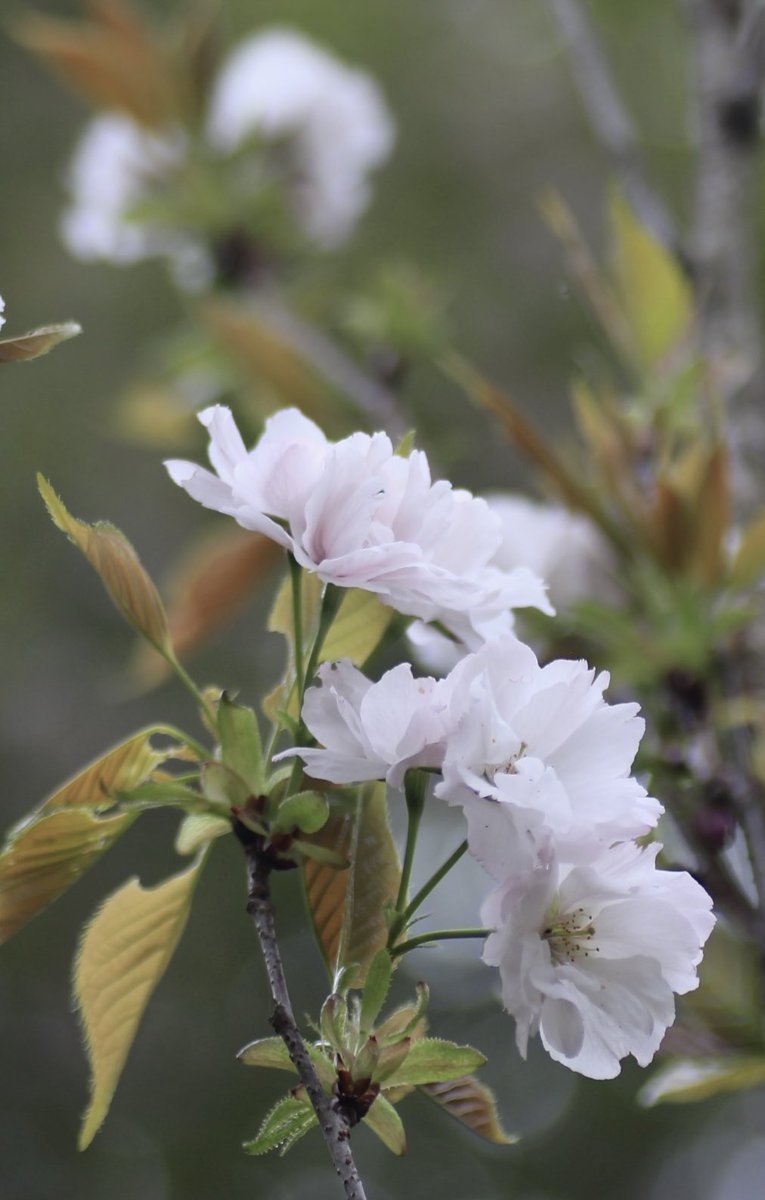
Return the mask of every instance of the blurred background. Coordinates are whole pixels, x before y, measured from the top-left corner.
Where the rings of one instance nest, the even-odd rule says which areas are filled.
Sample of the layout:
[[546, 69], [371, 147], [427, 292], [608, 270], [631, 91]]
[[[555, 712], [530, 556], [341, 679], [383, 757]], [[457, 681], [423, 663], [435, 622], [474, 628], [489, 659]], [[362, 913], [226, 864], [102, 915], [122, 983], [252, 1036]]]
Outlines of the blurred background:
[[[1, 42], [4, 181], [0, 199], [7, 334], [72, 316], [85, 334], [39, 362], [3, 369], [0, 634], [4, 684], [0, 701], [3, 824], [8, 826], [88, 760], [150, 720], [172, 720], [195, 730], [191, 703], [172, 683], [140, 696], [124, 674], [133, 643], [91, 571], [49, 522], [35, 491], [34, 472], [43, 471], [78, 517], [110, 519], [129, 535], [153, 576], [161, 581], [181, 545], [221, 519], [203, 512], [168, 481], [159, 459], [186, 447], [143, 448], [121, 438], [117, 414], [122, 392], [185, 318], [177, 293], [156, 260], [122, 269], [73, 262], [58, 240], [65, 167], [87, 111], [8, 36]], [[586, 126], [548, 8], [535, 0], [424, 0], [401, 6], [384, 0], [228, 0], [222, 25], [231, 41], [269, 23], [292, 24], [377, 77], [399, 124], [395, 153], [377, 178], [373, 203], [335, 264], [336, 278], [352, 290], [387, 261], [411, 260], [436, 282], [455, 344], [503, 384], [540, 427], [565, 435], [567, 386], [574, 363], [593, 352], [589, 319], [570, 293], [557, 247], [537, 211], [540, 191], [553, 185], [565, 196], [596, 245], [602, 243], [606, 165]], [[101, 899], [139, 868], [145, 884], [175, 869], [173, 817], [149, 813], [73, 890], [4, 948], [0, 981], [0, 1171], [4, 1200], [76, 1196], [81, 1200], [209, 1200], [212, 1196], [333, 1199], [339, 1191], [318, 1138], [308, 1138], [287, 1158], [248, 1159], [239, 1148], [283, 1090], [280, 1079], [242, 1069], [233, 1056], [244, 1042], [267, 1033], [269, 1009], [262, 966], [246, 915], [242, 863], [230, 838], [215, 848], [181, 946], [148, 1009], [106, 1125], [84, 1156], [76, 1151], [78, 1120], [87, 1098], [87, 1068], [70, 999], [70, 965], [80, 926]], [[761, 1092], [692, 1106], [640, 1110], [634, 1098], [643, 1074], [628, 1067], [614, 1083], [590, 1084], [551, 1062], [535, 1045], [524, 1064], [514, 1050], [512, 1022], [500, 1011], [495, 977], [467, 951], [455, 960], [435, 949], [410, 960], [395, 986], [403, 998], [421, 976], [433, 984], [432, 1029], [492, 1052], [485, 1076], [496, 1088], [505, 1125], [524, 1136], [513, 1148], [489, 1146], [460, 1129], [419, 1095], [404, 1102], [409, 1154], [398, 1161], [361, 1127], [354, 1144], [370, 1198], [572, 1200], [597, 1194], [606, 1200], [746, 1200], [758, 1193], [765, 1168], [765, 1097]], [[626, 98], [645, 137], [651, 169], [680, 220], [687, 209], [691, 178], [684, 38], [674, 6], [663, 0], [601, 0], [591, 6]], [[407, 389], [419, 439], [455, 483], [478, 488], [528, 485], [528, 476], [511, 449], [434, 369], [417, 365]], [[222, 684], [252, 704], [274, 684], [282, 661], [279, 640], [262, 631], [272, 583], [191, 663], [196, 679]], [[306, 925], [297, 879], [279, 879], [278, 914], [297, 1013], [316, 1012], [326, 981]], [[75, 0], [48, 0], [46, 13], [72, 17], [81, 11]], [[1, 15], [6, 26], [32, 6], [7, 2]], [[146, 9], [166, 14], [168, 2], [144, 0]]]

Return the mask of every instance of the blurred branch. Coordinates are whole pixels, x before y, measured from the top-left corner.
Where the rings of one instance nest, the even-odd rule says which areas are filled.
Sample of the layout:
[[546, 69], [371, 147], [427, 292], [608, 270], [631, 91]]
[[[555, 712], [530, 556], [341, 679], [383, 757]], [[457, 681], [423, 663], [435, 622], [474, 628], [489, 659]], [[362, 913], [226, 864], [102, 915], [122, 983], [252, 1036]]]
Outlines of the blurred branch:
[[582, 4], [577, 0], [548, 0], [548, 4], [565, 39], [574, 79], [594, 133], [611, 160], [623, 184], [626, 196], [640, 220], [666, 246], [675, 253], [679, 253], [679, 241], [674, 222], [661, 198], [649, 180], [636, 130], [615, 86], [603, 49]]
[[715, 362], [723, 394], [731, 395], [751, 380], [763, 362], [753, 275], [755, 264], [752, 213], [756, 159], [760, 144], [760, 117], [765, 59], [765, 10], [758, 0], [683, 0], [690, 30], [696, 77], [696, 111], [698, 146], [693, 253], [702, 324], [701, 333], [704, 350]]
[[355, 1164], [350, 1145], [350, 1127], [322, 1087], [294, 1017], [276, 932], [270, 885], [271, 865], [259, 847], [259, 839], [243, 826], [235, 823], [235, 830], [244, 849], [247, 866], [248, 896], [247, 910], [254, 922], [266, 966], [274, 1009], [271, 1021], [275, 1033], [282, 1038], [312, 1105], [336, 1172], [343, 1183], [346, 1200], [366, 1200], [366, 1194]]

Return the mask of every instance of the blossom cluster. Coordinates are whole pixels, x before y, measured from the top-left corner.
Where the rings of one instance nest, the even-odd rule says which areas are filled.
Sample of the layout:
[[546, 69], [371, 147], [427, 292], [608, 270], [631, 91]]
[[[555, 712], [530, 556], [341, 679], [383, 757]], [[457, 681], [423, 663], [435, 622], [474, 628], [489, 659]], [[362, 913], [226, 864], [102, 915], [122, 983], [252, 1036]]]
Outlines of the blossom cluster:
[[[305, 235], [321, 246], [332, 248], [346, 240], [369, 199], [368, 175], [388, 156], [395, 136], [392, 119], [376, 83], [362, 71], [346, 66], [303, 36], [290, 29], [269, 28], [240, 43], [225, 61], [213, 85], [203, 131], [207, 151], [218, 158], [249, 149], [248, 186], [253, 193], [276, 184], [283, 192], [296, 222]], [[124, 263], [159, 254], [172, 259], [182, 280], [192, 281], [204, 268], [201, 249], [181, 230], [141, 212], [164, 183], [182, 168], [188, 149], [188, 134], [180, 127], [149, 131], [127, 115], [114, 112], [93, 117], [82, 136], [69, 169], [68, 182], [72, 202], [61, 223], [64, 240], [76, 257]]]
[[228, 410], [215, 406], [200, 415], [210, 434], [211, 472], [182, 460], [167, 464], [172, 478], [200, 502], [281, 543], [303, 567], [331, 584], [371, 590], [398, 612], [437, 625], [462, 642], [456, 666], [443, 678], [418, 678], [405, 662], [373, 682], [347, 660], [322, 665], [304, 700], [302, 719], [315, 744], [291, 748], [283, 756], [300, 755], [309, 776], [342, 786], [380, 778], [400, 789], [410, 769], [430, 772], [436, 800], [463, 810], [468, 846], [492, 883], [480, 914], [487, 932], [483, 960], [499, 969], [504, 1005], [515, 1018], [517, 1044], [524, 1054], [529, 1037], [538, 1033], [551, 1057], [592, 1078], [613, 1077], [629, 1053], [646, 1066], [674, 1017], [674, 996], [697, 987], [697, 967], [714, 921], [707, 892], [688, 874], [657, 868], [658, 845], [640, 846], [637, 840], [652, 832], [663, 809], [630, 772], [645, 727], [635, 703], [608, 704], [603, 695], [609, 679], [579, 661], [557, 660], [544, 665], [512, 632], [512, 609], [527, 604], [550, 610], [541, 581], [528, 567], [501, 568], [496, 559], [504, 537], [501, 520], [483, 500], [431, 479], [425, 454], [396, 455], [387, 436], [356, 434], [335, 444], [295, 409], [274, 415], [254, 449], [247, 451]]

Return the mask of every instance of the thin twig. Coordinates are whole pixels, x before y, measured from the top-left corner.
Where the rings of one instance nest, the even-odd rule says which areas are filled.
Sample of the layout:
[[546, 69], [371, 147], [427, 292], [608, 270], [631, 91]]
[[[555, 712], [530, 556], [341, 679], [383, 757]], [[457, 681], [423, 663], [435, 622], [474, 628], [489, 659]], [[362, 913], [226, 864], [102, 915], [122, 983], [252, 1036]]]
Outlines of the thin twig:
[[762, 49], [765, 15], [760, 6], [749, 6], [741, 0], [684, 0], [690, 31], [695, 72], [696, 116], [698, 146], [693, 248], [694, 268], [701, 311], [703, 348], [717, 364], [716, 377], [725, 395], [734, 393], [750, 379], [762, 361], [753, 276], [752, 211], [756, 157], [760, 142], [759, 124], [762, 89]]
[[620, 177], [627, 197], [639, 218], [663, 244], [674, 252], [679, 252], [679, 241], [673, 219], [656, 190], [650, 182], [636, 131], [614, 83], [603, 49], [586, 13], [579, 0], [547, 0], [566, 42], [569, 59], [576, 84], [594, 134], [608, 155]]
[[346, 1200], [366, 1200], [366, 1194], [354, 1161], [350, 1145], [350, 1128], [344, 1116], [338, 1111], [332, 1098], [326, 1094], [319, 1080], [294, 1017], [277, 937], [270, 888], [271, 867], [255, 841], [245, 829], [240, 838], [244, 848], [247, 865], [248, 897], [247, 909], [254, 922], [266, 966], [274, 1009], [271, 1021], [274, 1030], [283, 1040], [315, 1112], [334, 1167], [343, 1184]]

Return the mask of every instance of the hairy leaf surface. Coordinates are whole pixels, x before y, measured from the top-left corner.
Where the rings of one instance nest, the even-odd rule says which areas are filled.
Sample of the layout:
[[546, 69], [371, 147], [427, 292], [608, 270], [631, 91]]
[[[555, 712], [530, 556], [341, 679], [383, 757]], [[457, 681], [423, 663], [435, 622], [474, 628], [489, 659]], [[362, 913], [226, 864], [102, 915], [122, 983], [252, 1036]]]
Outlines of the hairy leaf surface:
[[424, 1085], [421, 1089], [453, 1117], [472, 1131], [489, 1141], [498, 1144], [512, 1145], [519, 1140], [517, 1135], [508, 1134], [502, 1126], [497, 1113], [496, 1100], [490, 1088], [470, 1075], [447, 1082], [438, 1082]]

